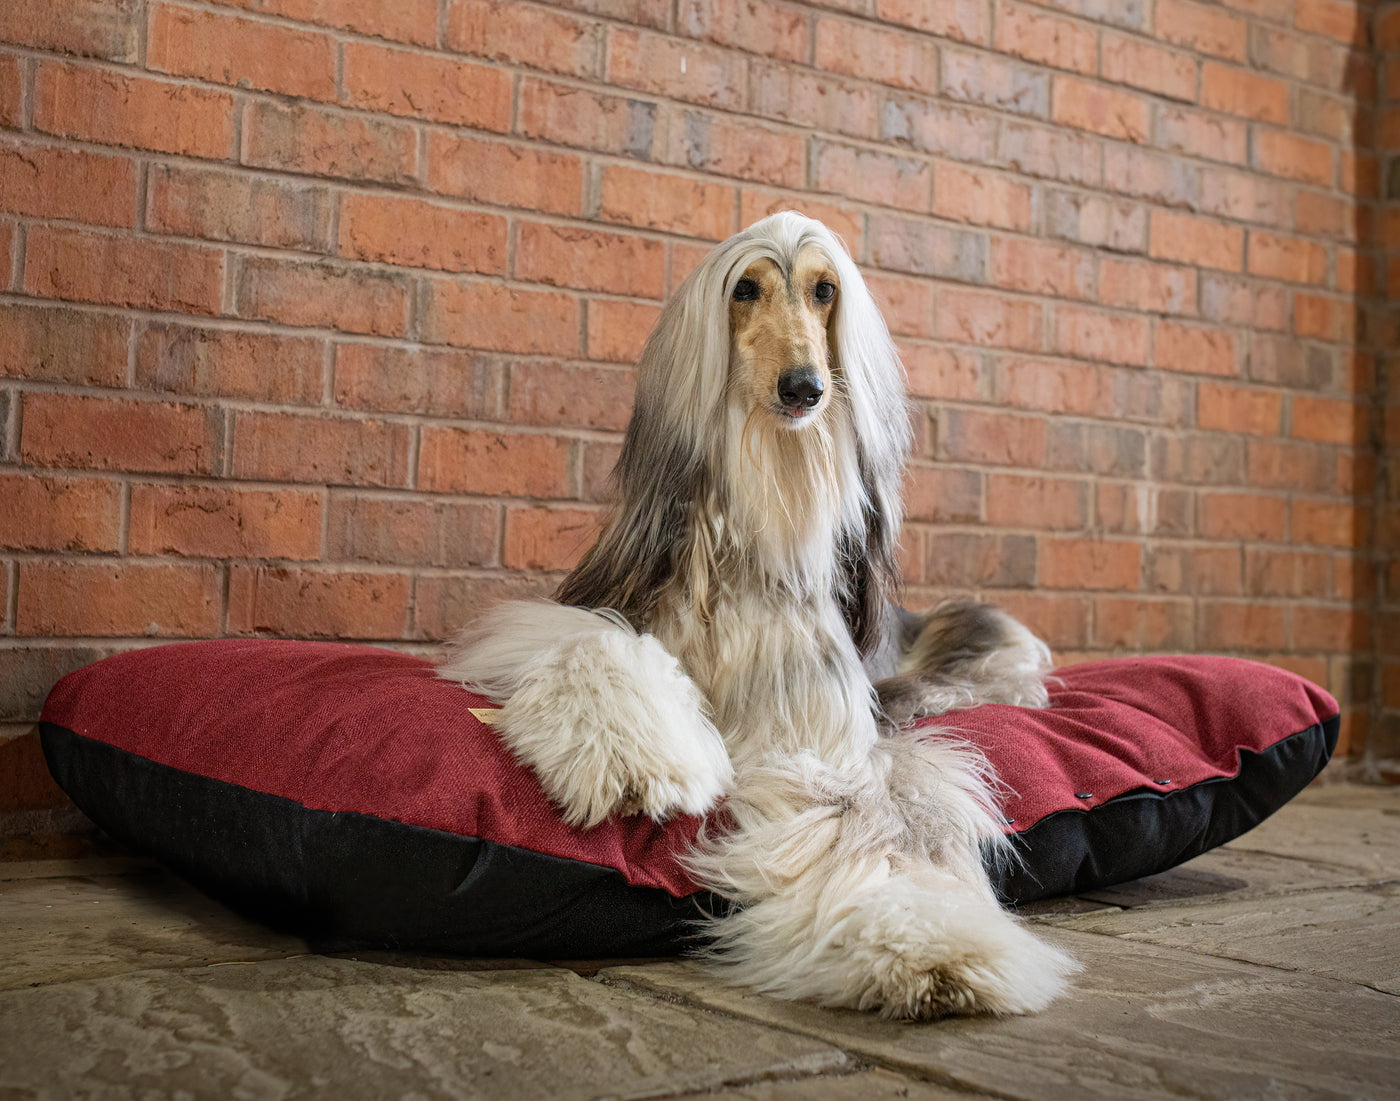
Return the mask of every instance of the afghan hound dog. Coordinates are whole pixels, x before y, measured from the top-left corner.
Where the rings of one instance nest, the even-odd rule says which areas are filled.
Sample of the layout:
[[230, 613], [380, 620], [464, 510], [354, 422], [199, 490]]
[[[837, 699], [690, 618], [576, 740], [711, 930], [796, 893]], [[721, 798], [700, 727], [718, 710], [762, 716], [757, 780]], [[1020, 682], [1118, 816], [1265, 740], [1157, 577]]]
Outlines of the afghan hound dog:
[[497, 729], [517, 759], [533, 770], [568, 822], [587, 829], [614, 815], [712, 814], [687, 860], [697, 881], [733, 904], [711, 919], [709, 957], [740, 983], [783, 997], [907, 1018], [1034, 1011], [1052, 1000], [1076, 965], [1000, 908], [982, 862], [1005, 844], [990, 771], [974, 750], [945, 733], [909, 727], [912, 719], [985, 702], [1045, 706], [1049, 650], [1024, 627], [992, 606], [958, 602], [915, 617], [895, 604], [902, 472], [912, 439], [902, 369], [884, 322], [841, 240], [820, 223], [791, 212], [772, 215], [717, 246], [665, 306], [638, 368], [635, 406], [613, 477], [618, 500], [598, 540], [549, 601], [512, 601], [490, 610], [459, 637], [439, 672], [502, 703]]

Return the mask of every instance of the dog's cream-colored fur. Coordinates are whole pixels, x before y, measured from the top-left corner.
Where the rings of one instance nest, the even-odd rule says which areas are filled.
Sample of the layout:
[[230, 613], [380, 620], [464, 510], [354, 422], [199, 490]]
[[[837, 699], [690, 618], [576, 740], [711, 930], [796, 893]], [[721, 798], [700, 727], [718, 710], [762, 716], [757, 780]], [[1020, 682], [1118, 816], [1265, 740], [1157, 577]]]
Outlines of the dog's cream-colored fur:
[[715, 248], [667, 304], [639, 366], [636, 404], [615, 475], [619, 500], [600, 539], [551, 600], [510, 602], [493, 609], [463, 632], [439, 672], [501, 702], [500, 735], [574, 825], [591, 826], [614, 814], [700, 814], [720, 804], [688, 861], [699, 882], [736, 904], [713, 925], [709, 957], [735, 980], [779, 996], [906, 1017], [1037, 1011], [1057, 994], [1075, 965], [997, 905], [983, 861], [1006, 851], [993, 778], [978, 753], [948, 734], [904, 727], [912, 718], [987, 701], [1043, 707], [1050, 652], [1028, 630], [996, 609], [959, 602], [914, 618], [895, 606], [901, 475], [911, 441], [901, 368], [880, 313], [838, 238], [812, 219], [786, 212], [765, 219]]

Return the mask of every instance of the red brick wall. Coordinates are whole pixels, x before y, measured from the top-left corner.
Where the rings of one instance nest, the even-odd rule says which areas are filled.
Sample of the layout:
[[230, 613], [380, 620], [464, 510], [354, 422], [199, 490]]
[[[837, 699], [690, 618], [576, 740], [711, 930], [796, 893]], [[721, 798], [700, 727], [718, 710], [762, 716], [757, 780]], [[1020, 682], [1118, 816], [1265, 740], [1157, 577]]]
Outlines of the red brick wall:
[[226, 635], [324, 636], [428, 648], [488, 596], [548, 589], [589, 540], [630, 400], [632, 365], [662, 300], [710, 244], [769, 211], [794, 205], [830, 222], [865, 267], [903, 349], [920, 415], [904, 554], [912, 601], [969, 590], [1004, 603], [1043, 632], [1066, 661], [1125, 651], [1219, 651], [1279, 662], [1327, 685], [1347, 702], [1347, 749], [1397, 752], [1396, 470], [1376, 462], [1379, 433], [1397, 437], [1395, 323], [1381, 296], [1399, 284], [1397, 7], [1340, 0], [941, 0], [496, 2], [492, 0], [9, 0], [0, 9], [0, 752], [0, 829], [13, 840], [75, 826], [36, 755], [32, 727], [42, 695], [62, 671], [133, 644]]

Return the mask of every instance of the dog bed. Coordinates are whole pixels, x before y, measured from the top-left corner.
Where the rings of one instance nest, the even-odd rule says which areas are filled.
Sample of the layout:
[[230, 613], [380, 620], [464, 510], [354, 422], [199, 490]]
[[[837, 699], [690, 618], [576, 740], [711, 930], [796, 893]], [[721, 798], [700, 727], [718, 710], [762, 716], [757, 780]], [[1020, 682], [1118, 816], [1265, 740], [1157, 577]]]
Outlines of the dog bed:
[[[692, 919], [719, 901], [699, 892], [679, 862], [699, 820], [619, 818], [587, 832], [564, 825], [530, 772], [514, 762], [491, 730], [492, 703], [436, 676], [427, 660], [367, 646], [271, 640], [224, 640], [161, 646], [124, 653], [79, 669], [55, 685], [42, 712], [42, 743], [53, 775], [79, 808], [117, 840], [152, 854], [210, 894], [251, 916], [324, 945], [386, 945], [474, 955], [559, 959], [672, 953], [693, 936]], [[1337, 705], [1329, 695], [1298, 676], [1267, 665], [1221, 657], [1145, 657], [1089, 663], [1061, 670], [1047, 711], [990, 705], [951, 714], [927, 724], [954, 729], [985, 751], [1007, 789], [1003, 809], [1020, 860], [992, 874], [1006, 901], [1018, 903], [1100, 887], [1164, 870], [1249, 830], [1306, 785], [1328, 761], [1337, 735]]]

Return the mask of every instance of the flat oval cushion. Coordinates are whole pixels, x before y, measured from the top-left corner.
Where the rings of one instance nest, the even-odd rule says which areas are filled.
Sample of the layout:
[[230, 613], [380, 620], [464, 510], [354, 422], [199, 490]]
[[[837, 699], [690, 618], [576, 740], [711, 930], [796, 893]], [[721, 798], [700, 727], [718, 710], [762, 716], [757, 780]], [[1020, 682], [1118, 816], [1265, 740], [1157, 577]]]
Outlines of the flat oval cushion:
[[[116, 839], [157, 856], [207, 891], [246, 913], [325, 943], [382, 944], [483, 955], [571, 958], [671, 953], [693, 935], [688, 922], [718, 901], [700, 893], [680, 862], [699, 820], [618, 818], [589, 831], [565, 826], [530, 772], [513, 761], [489, 725], [493, 703], [437, 677], [426, 659], [359, 645], [271, 640], [221, 640], [145, 648], [104, 659], [64, 677], [47, 699], [40, 726], [50, 770], [79, 808]], [[984, 750], [1006, 788], [1004, 807], [1019, 859], [992, 869], [995, 882], [1010, 903], [1080, 891], [1164, 870], [1246, 831], [1305, 786], [1326, 763], [1335, 744], [1337, 706], [1330, 696], [1300, 677], [1272, 666], [1221, 657], [1145, 657], [1090, 663], [1060, 670], [1045, 711], [990, 705], [947, 715], [924, 725], [951, 729]]]

